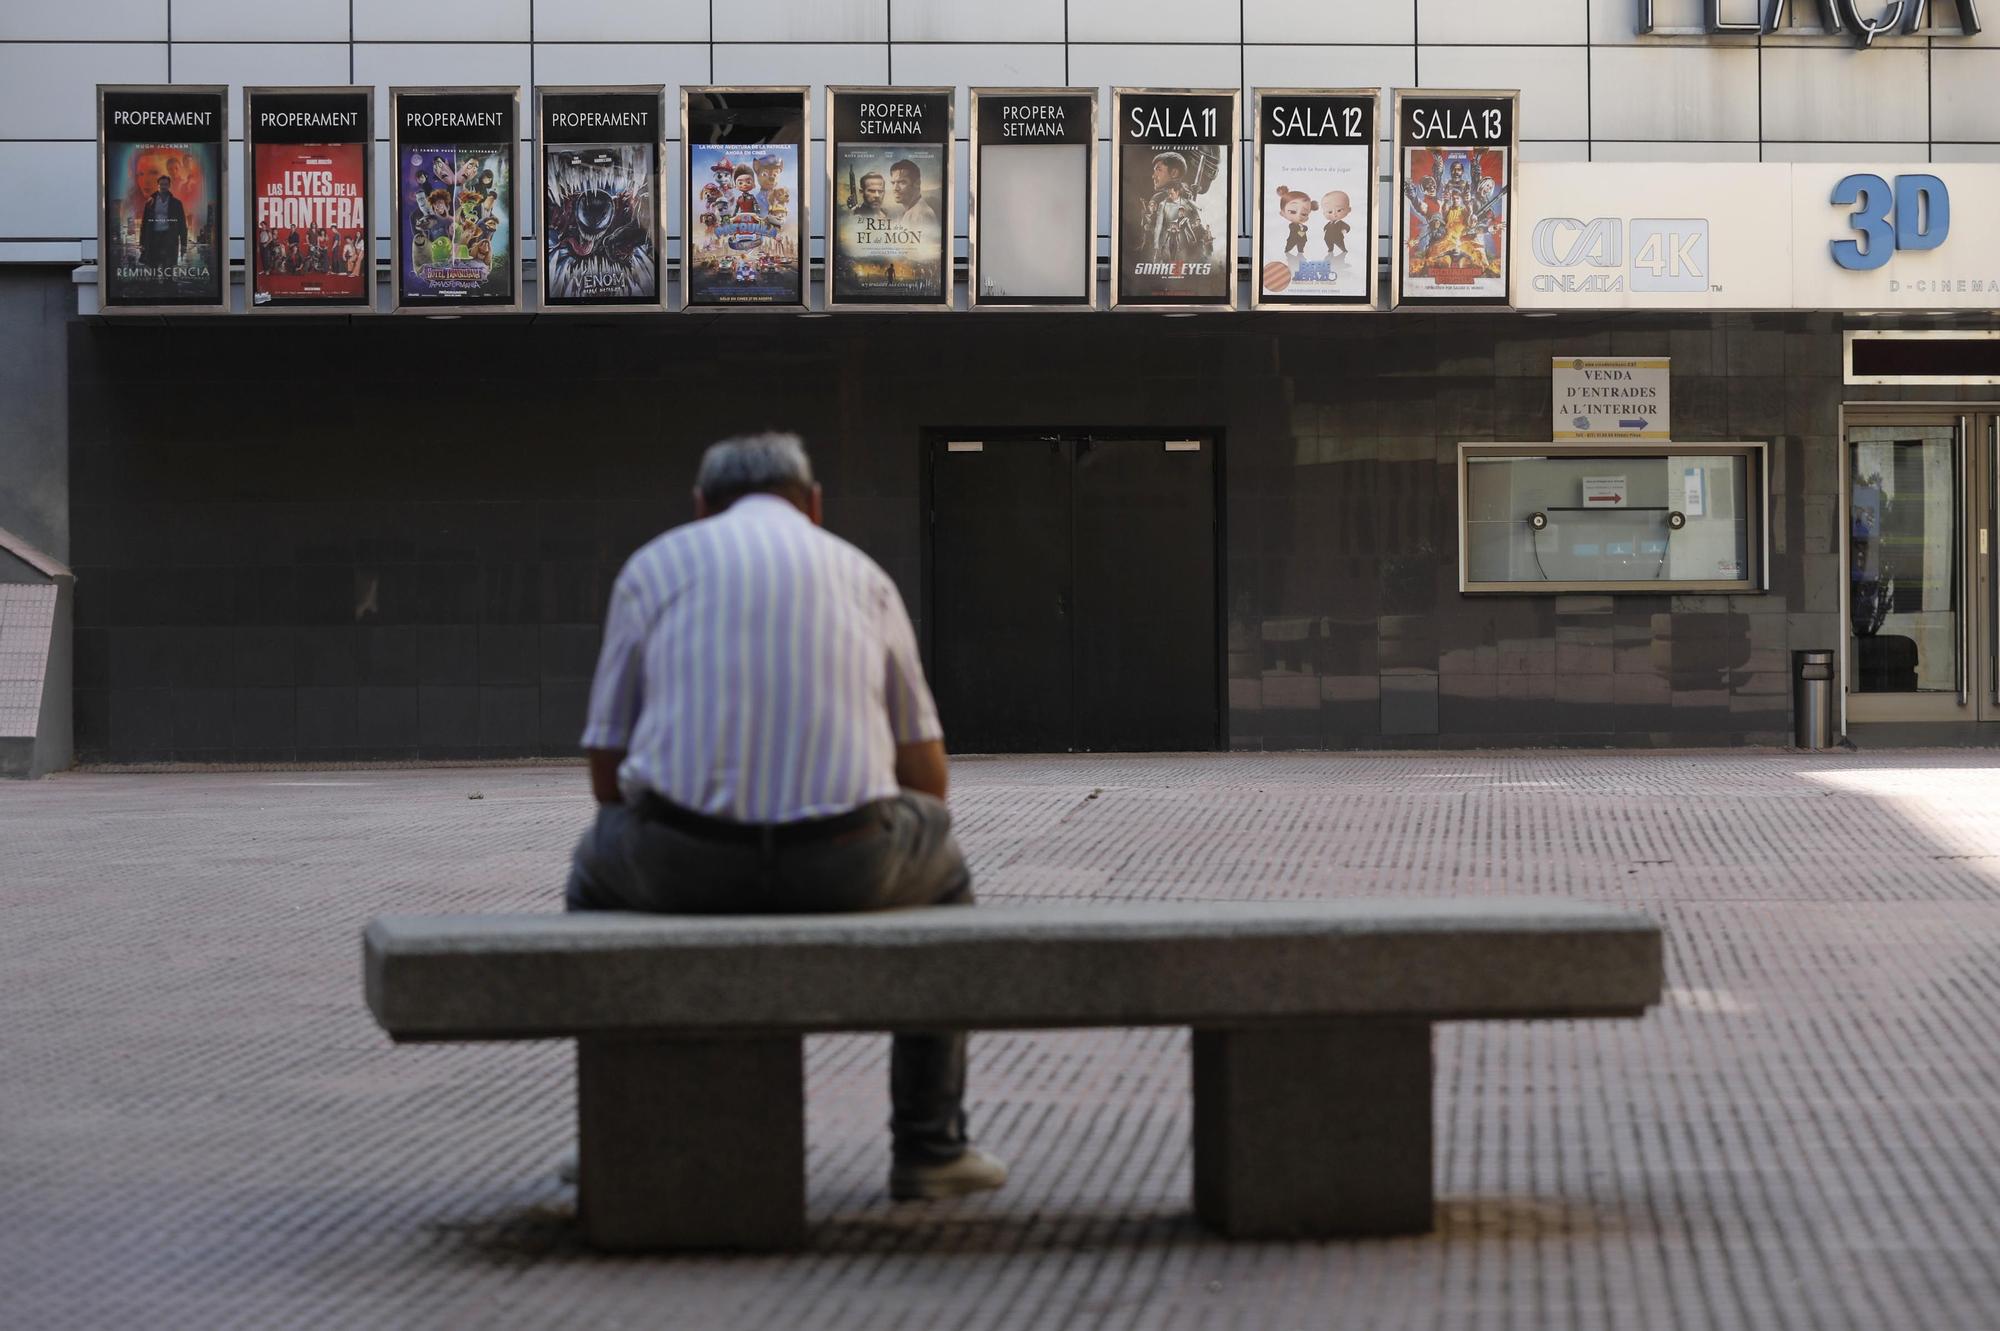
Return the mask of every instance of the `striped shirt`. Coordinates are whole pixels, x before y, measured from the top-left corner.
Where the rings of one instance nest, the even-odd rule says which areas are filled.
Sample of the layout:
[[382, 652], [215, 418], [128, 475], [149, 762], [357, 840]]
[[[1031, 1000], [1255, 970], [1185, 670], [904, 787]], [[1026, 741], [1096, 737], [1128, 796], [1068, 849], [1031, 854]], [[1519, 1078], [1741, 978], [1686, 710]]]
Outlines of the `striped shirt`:
[[618, 780], [628, 799], [650, 790], [689, 810], [742, 823], [777, 823], [836, 814], [896, 794], [895, 745], [941, 738], [942, 732], [901, 595], [884, 571], [853, 545], [821, 529], [782, 497], [753, 493], [714, 517], [674, 528], [633, 554], [614, 584], [582, 743], [585, 748], [627, 751]]

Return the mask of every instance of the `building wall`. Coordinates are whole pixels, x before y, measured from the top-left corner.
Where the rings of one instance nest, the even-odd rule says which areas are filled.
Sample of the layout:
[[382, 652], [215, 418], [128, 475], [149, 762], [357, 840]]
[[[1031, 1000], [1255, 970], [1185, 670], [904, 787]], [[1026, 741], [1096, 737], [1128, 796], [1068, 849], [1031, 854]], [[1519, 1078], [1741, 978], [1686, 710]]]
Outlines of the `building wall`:
[[[0, 193], [0, 261], [88, 259], [95, 232], [95, 83], [229, 83], [234, 98], [244, 83], [502, 84], [795, 82], [824, 84], [1264, 86], [1517, 87], [1523, 92], [1523, 155], [1530, 160], [2000, 161], [2000, 126], [1987, 91], [2000, 75], [2000, 24], [1973, 38], [1957, 36], [1951, 0], [1932, 6], [1946, 36], [1884, 37], [1863, 52], [1841, 37], [1779, 33], [1768, 37], [1638, 36], [1635, 0], [1386, 0], [791, 0], [739, 6], [689, 0], [461, 0], [417, 4], [386, 0], [277, 5], [260, 0], [17, 0], [0, 6], [0, 176], [36, 185]], [[1654, 0], [1659, 29], [1698, 27], [1703, 0]], [[1749, 18], [1765, 0], [1724, 0], [1724, 17]], [[378, 98], [379, 165], [386, 166], [386, 90]], [[1817, 23], [1817, 4], [1795, 0], [1787, 16]], [[241, 195], [231, 195], [232, 234], [241, 242]]]
[[[721, 434], [771, 425], [804, 431], [829, 493], [828, 524], [882, 561], [921, 616], [924, 590], [922, 443], [926, 428], [1153, 426], [1220, 430], [1223, 446], [1229, 744], [1246, 748], [1519, 744], [1715, 744], [1783, 742], [1789, 726], [1788, 650], [1837, 642], [1838, 330], [1831, 316], [1574, 319], [1468, 316], [1308, 321], [1245, 314], [1182, 321], [1006, 315], [913, 321], [909, 316], [676, 318], [625, 325], [373, 321], [270, 329], [237, 322], [145, 327], [77, 319], [70, 325], [78, 746], [82, 761], [491, 757], [574, 753], [608, 585], [632, 548], [689, 513], [688, 489], [700, 448]], [[1773, 443], [1773, 587], [1767, 595], [1466, 598], [1456, 591], [1456, 444], [1551, 437], [1549, 359], [1556, 354], [1671, 354], [1676, 438]]]

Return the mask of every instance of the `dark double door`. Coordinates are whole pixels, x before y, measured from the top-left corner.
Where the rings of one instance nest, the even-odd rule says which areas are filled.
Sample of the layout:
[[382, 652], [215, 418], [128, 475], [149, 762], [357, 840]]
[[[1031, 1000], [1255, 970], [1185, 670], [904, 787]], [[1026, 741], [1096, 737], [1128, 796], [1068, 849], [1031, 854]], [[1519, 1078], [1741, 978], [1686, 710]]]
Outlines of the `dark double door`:
[[1214, 749], [1220, 744], [1216, 572], [1216, 449], [1209, 438], [958, 435], [930, 443], [932, 677], [950, 748], [955, 752], [1165, 751]]

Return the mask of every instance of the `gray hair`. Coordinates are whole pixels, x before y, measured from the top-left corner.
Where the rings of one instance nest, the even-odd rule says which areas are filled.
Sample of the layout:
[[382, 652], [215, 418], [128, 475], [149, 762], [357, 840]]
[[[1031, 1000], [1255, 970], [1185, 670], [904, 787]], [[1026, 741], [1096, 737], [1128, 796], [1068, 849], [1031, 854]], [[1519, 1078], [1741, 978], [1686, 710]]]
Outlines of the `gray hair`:
[[696, 479], [696, 487], [711, 507], [719, 509], [748, 493], [797, 491], [802, 502], [814, 485], [811, 467], [802, 440], [794, 433], [768, 432], [729, 438], [711, 445], [704, 453]]

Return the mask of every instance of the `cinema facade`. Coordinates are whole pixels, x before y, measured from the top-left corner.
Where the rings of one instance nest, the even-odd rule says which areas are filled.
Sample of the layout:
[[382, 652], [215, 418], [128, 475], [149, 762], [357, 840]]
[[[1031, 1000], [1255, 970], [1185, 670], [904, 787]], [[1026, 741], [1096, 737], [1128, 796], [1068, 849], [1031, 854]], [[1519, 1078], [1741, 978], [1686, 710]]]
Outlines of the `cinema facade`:
[[[290, 170], [282, 218], [327, 220], [368, 199], [375, 236], [228, 245], [213, 214], [136, 197], [102, 232], [131, 242], [124, 258], [7, 277], [0, 379], [16, 409], [0, 567], [0, 657], [42, 644], [34, 708], [0, 687], [0, 770], [103, 764], [490, 759], [574, 754], [610, 582], [637, 545], [692, 514], [687, 490], [702, 447], [721, 436], [776, 426], [803, 434], [828, 492], [827, 523], [887, 567], [911, 605], [955, 752], [1789, 744], [1795, 653], [1835, 653], [1834, 733], [1858, 743], [1988, 744], [2000, 733], [1996, 295], [2000, 275], [1984, 220], [2000, 214], [2000, 167], [1973, 162], [1545, 161], [1521, 150], [1534, 92], [1315, 88], [879, 89], [745, 88], [565, 88], [563, 97], [615, 96], [624, 129], [650, 105], [666, 129], [626, 134], [657, 180], [653, 286], [640, 292], [549, 246], [607, 165], [553, 132], [593, 113], [526, 88], [400, 89], [361, 114], [430, 117], [361, 131], [379, 150], [324, 184]], [[249, 104], [219, 89], [218, 197], [259, 205], [256, 143], [232, 155]], [[467, 93], [464, 115], [520, 116], [470, 159], [444, 123]], [[126, 301], [113, 287], [150, 266], [206, 288]], [[1705, 57], [1709, 28], [1670, 29], [1663, 0], [1652, 37]], [[100, 126], [100, 205], [111, 218], [115, 134]], [[934, 245], [935, 267], [858, 249]], [[431, 223], [402, 197], [450, 192]], [[1890, 32], [1860, 62], [1898, 59]]]

